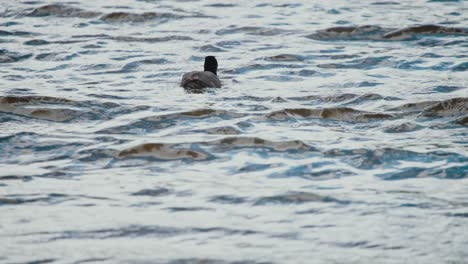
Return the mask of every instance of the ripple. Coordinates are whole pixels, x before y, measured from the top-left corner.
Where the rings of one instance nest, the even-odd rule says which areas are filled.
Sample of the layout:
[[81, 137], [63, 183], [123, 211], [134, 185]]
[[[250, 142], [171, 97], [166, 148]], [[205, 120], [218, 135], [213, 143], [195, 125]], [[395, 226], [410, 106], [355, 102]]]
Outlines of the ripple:
[[438, 102], [433, 105], [429, 107], [424, 109], [421, 114], [427, 117], [446, 117], [463, 115], [468, 114], [468, 98], [454, 98]]
[[219, 233], [230, 236], [233, 235], [253, 235], [259, 233], [256, 231], [245, 229], [234, 229], [218, 227], [211, 227], [206, 228], [192, 227], [179, 228], [153, 225], [131, 225], [118, 228], [99, 229], [87, 231], [71, 230], [59, 232], [52, 232], [30, 233], [23, 234], [23, 236], [32, 235], [48, 236], [50, 238], [46, 241], [51, 242], [60, 240], [79, 239], [107, 239], [122, 238], [152, 237], [165, 238], [189, 234], [212, 233]]
[[404, 133], [416, 131], [425, 128], [417, 124], [409, 122], [404, 122], [406, 123], [395, 124], [388, 126], [384, 129], [384, 132], [389, 133]]
[[[88, 11], [80, 8], [62, 4], [52, 4], [39, 7], [27, 14], [27, 16], [34, 17], [46, 17], [51, 16], [56, 17], [79, 18], [94, 18], [99, 17], [99, 20], [110, 23], [140, 23], [150, 21], [155, 21], [164, 22], [170, 19], [179, 19], [187, 17], [187, 16], [172, 13], [158, 12], [130, 13], [131, 12], [113, 12], [105, 14], [101, 12]], [[204, 15], [196, 14], [195, 17], [205, 17]]]
[[216, 43], [216, 47], [217, 46], [224, 48], [230, 49], [242, 45], [242, 42], [234, 40], [229, 40], [231, 41], [221, 41]]
[[233, 26], [229, 28], [216, 31], [217, 36], [218, 35], [240, 34], [256, 35], [263, 36], [273, 36], [288, 33], [288, 31], [283, 30], [275, 28], [267, 28], [250, 26], [242, 27], [237, 27]]
[[421, 36], [430, 35], [434, 36], [435, 35], [441, 36], [442, 35], [456, 35], [463, 36], [468, 35], [468, 29], [464, 28], [457, 28], [434, 25], [428, 25], [412, 26], [400, 29], [384, 28], [379, 26], [368, 25], [364, 26], [336, 27], [329, 28], [324, 30], [320, 30], [315, 33], [306, 36], [307, 38], [325, 41], [348, 40], [372, 40], [376, 41], [389, 40], [415, 40]]
[[[165, 59], [155, 58], [157, 59], [151, 59], [141, 60], [130, 62], [126, 64], [119, 70], [110, 71], [98, 72], [88, 73], [91, 75], [96, 75], [115, 74], [121, 74], [135, 72], [141, 69], [142, 66], [149, 65], [156, 65], [165, 64], [169, 62]], [[89, 68], [89, 66], [84, 70], [95, 69], [107, 68], [110, 66], [108, 65], [92, 65]]]
[[247, 199], [243, 197], [240, 197], [228, 195], [219, 195], [211, 198], [209, 201], [214, 203], [227, 204], [241, 204], [247, 202]]
[[224, 119], [228, 119], [242, 117], [246, 115], [244, 114], [222, 110], [209, 109], [207, 108], [205, 109], [197, 109], [190, 111], [148, 117], [142, 118], [131, 123], [120, 126], [105, 129], [98, 132], [99, 133], [109, 133], [113, 134], [128, 133], [140, 133], [142, 130], [148, 132], [160, 129], [168, 128], [176, 125], [181, 122], [189, 120], [204, 119], [210, 118], [217, 117]]
[[205, 45], [203, 46], [198, 49], [202, 52], [224, 52], [225, 50], [221, 48], [217, 47], [213, 45]]
[[23, 43], [24, 45], [37, 46], [42, 45], [46, 45], [50, 44], [50, 42], [44, 40], [36, 39], [34, 40], [30, 40]]
[[387, 111], [391, 111], [412, 112], [419, 112], [430, 106], [432, 106], [438, 103], [437, 101], [424, 101], [422, 102], [410, 103], [406, 103], [400, 106], [388, 109]]
[[230, 126], [225, 126], [221, 127], [217, 127], [205, 129], [196, 130], [192, 130], [189, 132], [196, 133], [205, 133], [210, 134], [229, 135], [233, 135], [240, 134], [243, 132], [238, 129], [234, 127]]
[[174, 147], [173, 144], [147, 143], [120, 151], [115, 155], [119, 158], [146, 157], [150, 157], [159, 160], [206, 160], [210, 158], [209, 154], [201, 151], [193, 150], [189, 148]]
[[312, 202], [341, 202], [334, 198], [326, 196], [321, 196], [313, 193], [307, 192], [287, 192], [289, 193], [273, 196], [263, 197], [256, 199], [253, 205], [256, 206], [274, 205], [291, 204], [300, 204]]
[[[379, 94], [374, 94], [368, 93], [370, 94], [364, 94], [346, 103], [346, 105], [349, 104], [360, 104], [367, 103], [371, 101], [376, 101], [381, 100], [390, 101], [401, 100], [400, 98], [385, 96], [383, 96]], [[374, 85], [369, 85], [372, 86]]]
[[206, 6], [220, 8], [230, 7], [234, 7], [238, 5], [231, 3], [215, 3], [213, 4], [208, 4], [204, 6]]
[[[433, 152], [422, 153], [400, 149], [388, 148], [381, 148], [377, 149], [333, 149], [322, 152], [327, 157], [347, 157], [342, 161], [356, 168], [369, 170], [385, 166], [396, 166], [403, 162], [408, 161], [427, 163], [429, 164], [436, 161], [443, 160], [456, 163], [461, 162], [466, 162], [467, 158], [462, 155], [454, 153], [437, 151]], [[411, 175], [417, 175], [415, 174], [408, 173]]]
[[284, 121], [293, 118], [313, 118], [328, 119], [344, 121], [351, 122], [368, 122], [395, 118], [396, 116], [382, 113], [375, 113], [364, 111], [356, 110], [352, 108], [344, 107], [332, 107], [334, 108], [310, 109], [303, 108], [293, 109], [286, 109], [273, 112], [266, 115], [267, 118], [280, 121]]
[[12, 63], [22, 61], [32, 57], [32, 54], [22, 54], [5, 50], [6, 49], [0, 49], [0, 63]]
[[142, 60], [131, 62], [124, 65], [121, 71], [124, 72], [130, 72], [135, 70], [142, 65], [163, 64], [165, 64], [169, 62], [165, 59], [161, 59], [157, 58], [159, 59], [154, 59]]
[[468, 126], [468, 116], [464, 116], [466, 117], [462, 117], [455, 120], [455, 123], [460, 125], [467, 126]]
[[125, 37], [121, 36], [119, 37], [112, 37], [110, 38], [117, 41], [130, 42], [142, 42], [153, 43], [164, 42], [175, 41], [179, 41], [194, 40], [190, 37], [186, 36], [179, 36], [176, 35], [172, 36], [157, 37], [149, 38], [145, 38]]
[[0, 112], [3, 112], [16, 115], [51, 121], [61, 122], [65, 122], [77, 119], [102, 119], [101, 113], [105, 112], [110, 108], [116, 107], [118, 105], [111, 103], [94, 103], [90, 101], [84, 102], [73, 101], [68, 99], [44, 96], [0, 96]]
[[280, 54], [275, 56], [267, 57], [264, 59], [267, 61], [299, 61], [297, 62], [305, 60], [304, 59], [304, 57], [299, 55], [289, 54]]
[[442, 86], [438, 86], [431, 88], [432, 92], [447, 93], [448, 93], [464, 89], [466, 88], [459, 86], [454, 86], [440, 85]]
[[6, 197], [0, 197], [0, 206], [5, 205], [21, 205], [40, 202], [52, 205], [76, 199], [76, 196], [75, 198], [65, 194], [56, 193], [52, 193], [45, 196], [43, 195], [9, 195]]
[[169, 237], [179, 235], [185, 231], [177, 228], [156, 226], [136, 226], [132, 225], [132, 226], [123, 227], [118, 229], [102, 229], [90, 231], [65, 231], [57, 234], [51, 233], [46, 233], [43, 235], [56, 235], [48, 241], [54, 241], [68, 239], [88, 239], [92, 238], [97, 239], [105, 239], [123, 237], [138, 237], [142, 236], [165, 237]]
[[377, 175], [385, 180], [401, 180], [415, 178], [422, 178], [431, 177], [449, 179], [465, 179], [468, 177], [466, 173], [468, 170], [468, 164], [463, 166], [453, 166], [446, 168], [428, 168], [416, 167], [404, 168], [397, 172], [385, 173]]
[[463, 71], [464, 71], [468, 70], [468, 62], [464, 62], [462, 63], [461, 63], [453, 67], [451, 70], [456, 72]]
[[53, 16], [58, 17], [71, 17], [88, 18], [98, 17], [101, 13], [97, 12], [87, 11], [80, 8], [73, 7], [65, 5], [59, 4], [50, 4], [52, 5], [47, 5], [36, 8], [28, 14], [28, 16], [39, 17]]
[[37, 35], [39, 34], [25, 31], [10, 31], [0, 30], [0, 37], [7, 36], [14, 36], [27, 37]]
[[186, 212], [203, 211], [213, 211], [213, 209], [202, 207], [170, 207], [165, 209], [167, 210], [174, 213], [175, 212]]
[[316, 66], [320, 68], [345, 69], [361, 69], [366, 70], [384, 66], [388, 65], [392, 65], [389, 62], [392, 57], [390, 56], [383, 56], [381, 57], [369, 57], [361, 59], [352, 60], [344, 63], [336, 63], [320, 64]]
[[23, 43], [24, 45], [33, 46], [39, 46], [53, 44], [72, 44], [77, 43], [82, 41], [65, 40], [63, 41], [54, 41], [52, 42], [44, 40], [38, 39], [33, 39], [35, 40], [30, 40]]
[[346, 93], [341, 94], [326, 96], [312, 95], [308, 95], [297, 97], [291, 97], [287, 98], [290, 100], [301, 101], [308, 101], [329, 102], [334, 102], [332, 103], [340, 102], [349, 101], [358, 97], [360, 96], [356, 94]]
[[131, 195], [136, 196], [150, 196], [154, 197], [163, 196], [170, 194], [171, 192], [169, 189], [165, 188], [158, 188], [156, 189], [144, 189], [137, 192], [131, 194]]
[[[116, 152], [112, 155], [119, 159], [134, 158], [149, 158], [164, 161], [170, 160], [205, 161], [213, 159], [215, 157], [213, 152], [223, 152], [229, 150], [235, 150], [251, 148], [257, 150], [267, 149], [272, 152], [292, 152], [290, 153], [317, 151], [314, 147], [310, 146], [299, 140], [283, 141], [271, 141], [259, 138], [247, 137], [228, 137], [217, 140], [188, 143], [147, 143], [124, 149]], [[109, 156], [109, 151], [96, 151], [103, 153], [105, 158]], [[209, 150], [204, 148], [209, 147]]]
[[316, 150], [312, 147], [299, 140], [285, 141], [276, 142], [262, 139], [255, 137], [229, 137], [218, 140], [216, 140], [204, 143], [204, 144], [213, 146], [224, 149], [229, 148], [267, 148], [273, 151], [300, 151], [298, 150], [307, 151], [312, 151]]
[[[131, 42], [154, 43], [175, 41], [194, 40], [190, 37], [186, 36], [173, 35], [171, 36], [153, 37], [142, 37], [120, 36], [112, 36], [105, 34], [100, 34], [98, 35], [75, 35], [71, 37], [74, 38], [78, 38], [101, 39], [107, 39], [122, 42]], [[96, 46], [93, 48], [99, 48], [102, 46]]]
[[234, 74], [242, 74], [247, 73], [253, 71], [263, 71], [280, 68], [301, 68], [304, 66], [293, 64], [253, 64], [248, 66], [247, 66], [225, 71], [225, 73]]
[[71, 120], [75, 115], [75, 117], [79, 116], [83, 113], [80, 111], [69, 109], [51, 109], [39, 108], [33, 109], [17, 106], [18, 103], [23, 103], [46, 102], [51, 102], [56, 103], [61, 101], [50, 100], [48, 99], [52, 99], [47, 97], [41, 98], [33, 98], [39, 100], [29, 100], [31, 97], [27, 99], [23, 98], [19, 99], [18, 97], [0, 97], [0, 111], [18, 115], [30, 117], [52, 121], [62, 122]]
[[464, 28], [459, 28], [447, 27], [435, 25], [423, 25], [419, 26], [413, 26], [392, 31], [387, 33], [382, 36], [382, 38], [387, 39], [410, 40], [414, 39], [417, 35], [458, 35], [463, 36], [468, 35], [468, 29]]
[[75, 58], [79, 57], [79, 55], [75, 53], [71, 54], [65, 53], [42, 53], [35, 56], [35, 59], [39, 61], [69, 61]]
[[372, 5], [400, 5], [400, 3], [392, 1], [382, 1], [380, 2], [381, 1], [372, 3]]
[[381, 40], [384, 33], [389, 31], [390, 29], [377, 26], [365, 25], [365, 26], [335, 27], [329, 28], [324, 30], [320, 30], [315, 33], [305, 36], [308, 38], [316, 40], [328, 41], [345, 40]]
[[220, 259], [200, 258], [183, 258], [181, 259], [177, 259], [166, 262], [169, 264], [221, 264], [272, 264], [272, 262], [267, 262], [263, 261], [259, 262], [250, 260], [243, 260], [229, 261]]
[[126, 22], [139, 23], [153, 20], [157, 20], [178, 19], [185, 17], [170, 13], [165, 13], [147, 12], [139, 14], [130, 13], [126, 12], [111, 12], [113, 13], [106, 14], [100, 17], [101, 20], [107, 22]]
[[321, 168], [322, 166], [318, 164], [311, 164], [309, 165], [304, 165], [292, 167], [284, 172], [272, 174], [270, 177], [273, 178], [279, 178], [298, 177], [311, 180], [327, 180], [340, 178], [355, 175], [355, 173], [346, 170], [334, 169]]
[[450, 217], [455, 217], [468, 218], [468, 212], [464, 213], [451, 213], [445, 214]]

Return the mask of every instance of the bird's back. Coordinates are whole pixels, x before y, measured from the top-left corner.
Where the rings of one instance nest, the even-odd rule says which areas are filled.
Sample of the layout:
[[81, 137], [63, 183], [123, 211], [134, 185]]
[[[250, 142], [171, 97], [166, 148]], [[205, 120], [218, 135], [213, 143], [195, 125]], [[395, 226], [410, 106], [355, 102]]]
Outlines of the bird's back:
[[221, 83], [219, 79], [214, 73], [207, 71], [195, 71], [184, 74], [180, 86], [190, 89], [199, 89], [206, 88], [210, 87], [219, 88], [221, 87]]

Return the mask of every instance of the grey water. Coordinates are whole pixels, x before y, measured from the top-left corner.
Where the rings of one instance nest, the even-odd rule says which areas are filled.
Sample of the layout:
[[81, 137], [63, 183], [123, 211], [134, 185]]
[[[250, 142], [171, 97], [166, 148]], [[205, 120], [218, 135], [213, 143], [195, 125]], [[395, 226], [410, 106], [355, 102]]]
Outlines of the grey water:
[[[15, 1], [0, 0], [0, 263], [468, 263], [468, 1], [421, 0], [245, 1], [195, 0]], [[179, 86], [183, 73], [202, 69], [205, 55], [217, 56], [222, 89], [186, 90]]]

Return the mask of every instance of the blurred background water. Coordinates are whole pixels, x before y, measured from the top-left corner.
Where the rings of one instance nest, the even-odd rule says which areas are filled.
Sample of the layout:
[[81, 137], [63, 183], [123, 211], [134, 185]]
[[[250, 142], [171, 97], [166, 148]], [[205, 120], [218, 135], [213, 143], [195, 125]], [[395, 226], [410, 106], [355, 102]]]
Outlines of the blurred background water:
[[[133, 0], [77, 1], [0, 1], [0, 263], [77, 263], [92, 262], [121, 263], [468, 263], [468, 73], [467, 1], [420, 0], [402, 1], [257, 1], [181, 0], [177, 1]], [[183, 72], [202, 69], [206, 55], [216, 55], [223, 88], [188, 92], [178, 85]]]

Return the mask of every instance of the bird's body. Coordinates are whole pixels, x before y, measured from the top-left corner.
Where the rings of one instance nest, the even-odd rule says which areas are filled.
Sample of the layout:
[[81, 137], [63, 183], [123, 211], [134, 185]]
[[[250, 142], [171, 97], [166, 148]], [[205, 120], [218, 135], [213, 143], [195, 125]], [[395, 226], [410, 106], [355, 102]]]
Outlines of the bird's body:
[[194, 72], [189, 72], [184, 74], [182, 78], [181, 86], [185, 88], [192, 89], [199, 89], [206, 88], [210, 87], [219, 88], [221, 87], [221, 83], [219, 79], [216, 75], [211, 72], [207, 71], [192, 71]]
[[183, 74], [182, 80], [180, 86], [189, 89], [217, 88], [220, 88], [222, 85], [217, 75], [217, 61], [214, 56], [208, 56], [205, 58], [204, 71], [194, 71]]

